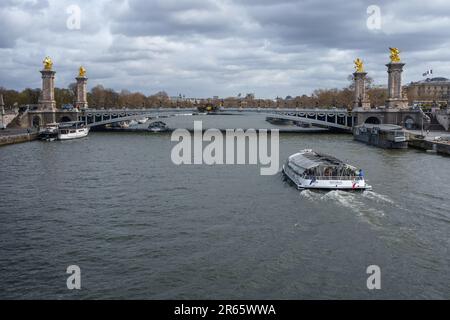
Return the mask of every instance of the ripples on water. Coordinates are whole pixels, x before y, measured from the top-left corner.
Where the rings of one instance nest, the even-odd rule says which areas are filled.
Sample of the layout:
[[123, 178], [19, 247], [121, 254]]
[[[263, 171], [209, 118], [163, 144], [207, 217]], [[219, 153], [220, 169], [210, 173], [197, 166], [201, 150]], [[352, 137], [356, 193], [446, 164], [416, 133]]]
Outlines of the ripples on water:
[[[0, 148], [0, 278], [2, 298], [220, 298], [224, 299], [253, 298], [295, 299], [306, 298], [450, 298], [449, 249], [450, 214], [448, 208], [450, 159], [411, 150], [405, 151], [381, 150], [353, 141], [351, 136], [320, 134], [281, 134], [280, 139], [280, 163], [299, 149], [309, 148], [328, 153], [364, 169], [373, 190], [360, 193], [337, 191], [326, 192], [298, 191], [280, 174], [273, 176], [260, 176], [258, 166], [174, 166], [170, 160], [170, 135], [93, 133], [85, 140], [49, 143], [33, 142]], [[261, 120], [234, 116], [231, 123], [220, 117], [204, 117], [206, 127], [226, 128], [236, 126], [257, 128]], [[67, 291], [65, 268], [71, 264], [78, 264], [82, 271], [82, 291]], [[366, 289], [366, 266], [378, 264], [382, 271], [382, 290], [374, 292]]]
[[[308, 190], [304, 190], [299, 194], [307, 199], [316, 202], [329, 202], [340, 205], [345, 208], [349, 209], [358, 215], [364, 216], [365, 213], [376, 216], [383, 217], [385, 214], [381, 207], [387, 204], [393, 204], [394, 202], [387, 197], [371, 191], [365, 191], [360, 193], [340, 191], [341, 190], [335, 190], [324, 193]], [[382, 204], [378, 206], [374, 206], [374, 203]], [[368, 200], [364, 202], [364, 198]]]

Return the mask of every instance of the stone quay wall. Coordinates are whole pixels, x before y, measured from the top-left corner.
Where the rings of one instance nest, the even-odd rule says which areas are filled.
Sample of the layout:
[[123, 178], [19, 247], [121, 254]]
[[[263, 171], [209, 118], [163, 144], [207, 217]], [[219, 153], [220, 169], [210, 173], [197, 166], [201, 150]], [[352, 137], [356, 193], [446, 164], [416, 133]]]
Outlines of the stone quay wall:
[[38, 136], [38, 132], [35, 132], [31, 133], [26, 133], [16, 134], [4, 135], [0, 136], [0, 146], [25, 142], [36, 140]]

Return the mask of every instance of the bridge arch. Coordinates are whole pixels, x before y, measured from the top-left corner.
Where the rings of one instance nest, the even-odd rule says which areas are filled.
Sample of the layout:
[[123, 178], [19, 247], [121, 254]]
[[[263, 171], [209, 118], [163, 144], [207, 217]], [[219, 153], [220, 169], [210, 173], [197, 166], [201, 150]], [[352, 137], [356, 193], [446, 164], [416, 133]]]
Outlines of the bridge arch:
[[406, 116], [404, 119], [404, 125], [406, 129], [414, 129], [416, 126], [416, 124], [414, 120], [411, 116]]
[[365, 121], [365, 123], [370, 124], [381, 124], [381, 120], [377, 117], [373, 116], [368, 117]]
[[66, 116], [62, 116], [59, 121], [60, 122], [69, 122], [74, 121], [70, 118], [72, 117]]

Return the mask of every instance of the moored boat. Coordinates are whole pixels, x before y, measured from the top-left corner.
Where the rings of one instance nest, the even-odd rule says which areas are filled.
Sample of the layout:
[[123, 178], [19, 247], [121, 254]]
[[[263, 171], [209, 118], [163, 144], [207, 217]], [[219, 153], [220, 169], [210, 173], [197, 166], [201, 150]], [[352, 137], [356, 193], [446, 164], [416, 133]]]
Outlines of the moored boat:
[[152, 132], [165, 132], [169, 130], [166, 123], [165, 123], [161, 121], [157, 121], [150, 123], [148, 127], [148, 130]]
[[408, 136], [406, 131], [401, 126], [389, 124], [364, 124], [359, 126], [354, 127], [353, 131], [354, 139], [368, 144], [383, 148], [398, 149], [404, 149], [408, 147]]
[[117, 121], [119, 122], [115, 122], [108, 124], [106, 124], [105, 127], [107, 129], [125, 129], [129, 128], [130, 124], [130, 121]]
[[82, 122], [66, 122], [68, 123], [60, 124], [58, 131], [58, 140], [68, 140], [80, 138], [85, 137], [88, 135], [89, 131], [89, 127], [88, 127]]
[[351, 165], [345, 163], [334, 157], [316, 152], [309, 149], [305, 149], [290, 156], [282, 168], [283, 173], [300, 189], [356, 190], [370, 190], [372, 187], [365, 182], [363, 171]]
[[291, 120], [283, 119], [275, 117], [266, 117], [266, 121], [274, 125], [292, 125], [294, 122]]
[[39, 140], [52, 141], [56, 140], [58, 133], [59, 124], [57, 123], [50, 123], [40, 128], [38, 135]]

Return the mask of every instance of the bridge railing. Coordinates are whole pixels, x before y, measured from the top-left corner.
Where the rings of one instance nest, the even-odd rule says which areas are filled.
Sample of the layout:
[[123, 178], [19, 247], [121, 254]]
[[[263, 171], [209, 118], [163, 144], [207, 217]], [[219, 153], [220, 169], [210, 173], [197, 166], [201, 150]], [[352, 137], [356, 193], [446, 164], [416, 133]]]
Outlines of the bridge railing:
[[[232, 110], [241, 111], [296, 111], [333, 112], [348, 112], [348, 109], [318, 108], [313, 107], [303, 108], [273, 108], [251, 107], [240, 107], [236, 106], [234, 107], [220, 107], [220, 111]], [[117, 109], [109, 108], [91, 108], [82, 110], [82, 112], [132, 112], [136, 111], [143, 112], [167, 111], [184, 110], [197, 110], [197, 107], [188, 107], [184, 108], [176, 107], [159, 107], [157, 108], [121, 108]]]
[[363, 178], [359, 176], [315, 176], [316, 180], [352, 180], [360, 180]]
[[[254, 113], [264, 114], [268, 116], [277, 117], [290, 120], [312, 123], [319, 126], [334, 127], [338, 129], [349, 130], [352, 126], [352, 115], [345, 109], [316, 109], [264, 108], [223, 108], [217, 113], [224, 112], [224, 114], [232, 112], [249, 114]], [[198, 109], [194, 108], [157, 108], [153, 109], [112, 109], [108, 110], [102, 109], [84, 109], [78, 118], [87, 124], [96, 125], [101, 125], [112, 122], [125, 121], [142, 116], [153, 116], [157, 114], [169, 116], [190, 112], [194, 113]]]

